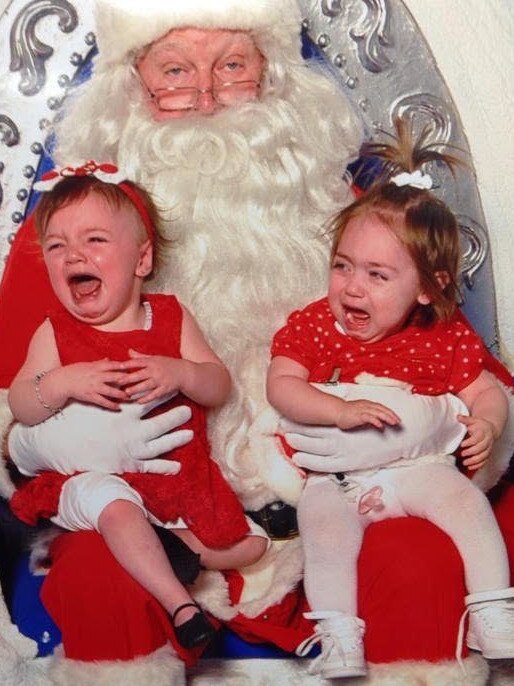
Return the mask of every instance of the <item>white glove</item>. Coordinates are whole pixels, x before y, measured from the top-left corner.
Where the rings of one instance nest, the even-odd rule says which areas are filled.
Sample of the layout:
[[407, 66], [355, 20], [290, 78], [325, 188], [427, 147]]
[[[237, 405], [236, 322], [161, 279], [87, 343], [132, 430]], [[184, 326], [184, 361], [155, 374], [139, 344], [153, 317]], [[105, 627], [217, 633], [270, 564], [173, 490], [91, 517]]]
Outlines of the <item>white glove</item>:
[[169, 399], [169, 397], [143, 405], [136, 403], [124, 403], [117, 412], [91, 405], [77, 402], [71, 403], [58, 414], [37, 425], [27, 426], [19, 423], [14, 425], [8, 437], [9, 455], [21, 473], [32, 476], [45, 469], [65, 474], [71, 474], [77, 471], [92, 471], [110, 473], [137, 472], [168, 474], [176, 474], [180, 469], [180, 463], [171, 460], [154, 458], [189, 442], [193, 436], [192, 430], [174, 430], [191, 418], [191, 409], [186, 406], [179, 406], [154, 417], [142, 419], [153, 408]]
[[439, 396], [429, 396], [413, 394], [402, 385], [371, 385], [342, 383], [336, 385], [314, 384], [318, 389], [348, 400], [365, 399], [381, 403], [394, 411], [401, 419], [400, 426], [386, 426], [382, 431], [370, 426], [349, 430], [342, 430], [338, 428], [298, 424], [284, 418], [280, 420], [280, 432], [285, 434], [286, 441], [296, 452], [293, 456], [293, 462], [297, 465], [314, 471], [341, 472], [377, 467], [400, 459], [412, 459], [425, 455], [450, 455], [456, 450], [466, 432], [466, 427], [455, 418], [457, 414], [470, 414], [460, 399], [450, 394]]

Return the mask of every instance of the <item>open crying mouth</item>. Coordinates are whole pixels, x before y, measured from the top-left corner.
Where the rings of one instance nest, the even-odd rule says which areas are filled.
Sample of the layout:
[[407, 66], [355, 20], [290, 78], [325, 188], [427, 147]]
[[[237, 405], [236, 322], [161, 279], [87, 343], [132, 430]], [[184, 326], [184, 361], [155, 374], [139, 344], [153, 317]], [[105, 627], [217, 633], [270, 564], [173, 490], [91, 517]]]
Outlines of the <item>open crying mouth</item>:
[[101, 280], [94, 276], [87, 274], [83, 274], [79, 275], [76, 275], [69, 278], [68, 282], [73, 298], [79, 300], [88, 296], [94, 295], [101, 285]]
[[346, 324], [361, 325], [365, 323], [369, 320], [369, 314], [365, 311], [360, 309], [352, 308], [344, 308], [344, 316]]
[[369, 314], [364, 310], [359, 310], [355, 308], [349, 307], [345, 307], [344, 313], [347, 318], [352, 319], [361, 319], [359, 320], [369, 319]]

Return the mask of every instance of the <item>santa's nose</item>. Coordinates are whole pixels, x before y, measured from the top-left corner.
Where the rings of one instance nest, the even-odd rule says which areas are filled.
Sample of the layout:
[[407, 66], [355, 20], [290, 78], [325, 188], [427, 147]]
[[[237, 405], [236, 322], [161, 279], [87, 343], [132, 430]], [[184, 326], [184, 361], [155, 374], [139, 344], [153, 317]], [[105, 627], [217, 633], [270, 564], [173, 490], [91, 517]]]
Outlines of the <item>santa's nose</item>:
[[197, 89], [197, 101], [195, 109], [202, 113], [207, 114], [213, 111], [216, 105], [213, 91], [214, 85], [214, 81], [211, 67], [208, 68], [200, 69], [198, 73], [198, 81], [196, 85]]
[[214, 111], [216, 106], [216, 102], [213, 93], [212, 88], [207, 89], [199, 89], [198, 94], [196, 109], [200, 112], [204, 114], [208, 114]]

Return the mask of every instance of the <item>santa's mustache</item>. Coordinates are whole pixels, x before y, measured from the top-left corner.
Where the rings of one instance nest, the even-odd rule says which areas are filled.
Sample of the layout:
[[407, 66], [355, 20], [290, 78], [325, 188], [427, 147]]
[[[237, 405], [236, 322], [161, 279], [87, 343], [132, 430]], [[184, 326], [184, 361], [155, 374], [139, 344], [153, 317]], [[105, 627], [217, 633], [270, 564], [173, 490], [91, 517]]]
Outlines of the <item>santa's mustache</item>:
[[120, 161], [125, 159], [133, 165], [134, 157], [145, 163], [149, 177], [162, 166], [187, 172], [195, 171], [202, 176], [214, 176], [223, 181], [239, 180], [245, 173], [250, 159], [263, 162], [291, 145], [291, 134], [292, 128], [300, 132], [302, 127], [294, 107], [283, 100], [270, 96], [262, 101], [255, 101], [226, 109], [209, 116], [201, 115], [155, 122], [144, 102], [133, 106], [124, 128], [119, 148]]

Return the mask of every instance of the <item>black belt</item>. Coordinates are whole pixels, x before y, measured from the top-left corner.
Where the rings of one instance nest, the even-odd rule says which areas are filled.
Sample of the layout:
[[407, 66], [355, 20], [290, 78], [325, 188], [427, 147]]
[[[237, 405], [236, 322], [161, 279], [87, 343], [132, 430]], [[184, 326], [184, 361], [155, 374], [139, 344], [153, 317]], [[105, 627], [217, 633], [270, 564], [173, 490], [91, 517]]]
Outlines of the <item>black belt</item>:
[[298, 534], [298, 529], [296, 512], [295, 508], [281, 501], [278, 501], [268, 504], [259, 510], [245, 512], [249, 517], [263, 528], [271, 539], [278, 540], [285, 540], [295, 538]]

